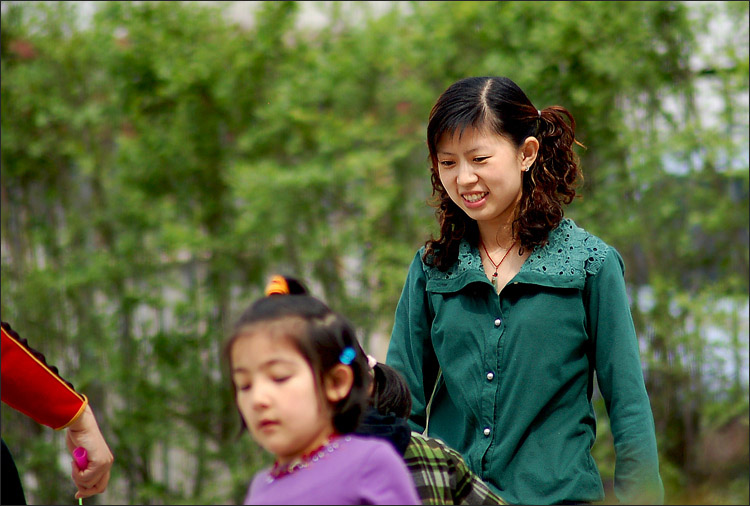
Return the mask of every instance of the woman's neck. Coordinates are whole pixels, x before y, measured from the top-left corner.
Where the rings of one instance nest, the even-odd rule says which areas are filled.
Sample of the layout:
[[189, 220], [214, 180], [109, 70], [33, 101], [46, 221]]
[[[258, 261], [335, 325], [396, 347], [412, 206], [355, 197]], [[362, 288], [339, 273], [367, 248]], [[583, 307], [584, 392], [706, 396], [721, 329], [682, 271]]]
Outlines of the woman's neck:
[[512, 232], [512, 221], [499, 222], [495, 221], [493, 222], [477, 222], [480, 239], [487, 249], [491, 250], [502, 249], [507, 249], [513, 242], [515, 238]]

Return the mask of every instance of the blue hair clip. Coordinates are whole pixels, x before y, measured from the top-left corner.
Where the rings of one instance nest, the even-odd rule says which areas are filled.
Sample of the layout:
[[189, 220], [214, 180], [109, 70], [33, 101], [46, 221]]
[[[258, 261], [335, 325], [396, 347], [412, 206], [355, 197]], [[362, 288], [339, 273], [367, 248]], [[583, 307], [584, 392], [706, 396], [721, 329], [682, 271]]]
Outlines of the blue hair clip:
[[356, 356], [355, 350], [351, 346], [347, 346], [342, 352], [339, 357], [340, 362], [345, 365], [350, 365], [353, 361]]

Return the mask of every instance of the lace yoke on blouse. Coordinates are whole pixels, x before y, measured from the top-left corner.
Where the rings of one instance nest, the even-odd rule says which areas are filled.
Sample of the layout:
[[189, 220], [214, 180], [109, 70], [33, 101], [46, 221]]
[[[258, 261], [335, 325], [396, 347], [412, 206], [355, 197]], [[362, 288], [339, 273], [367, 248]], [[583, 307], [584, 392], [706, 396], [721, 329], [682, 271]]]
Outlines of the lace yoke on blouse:
[[[551, 277], [580, 278], [596, 274], [602, 265], [610, 247], [605, 242], [576, 225], [571, 219], [564, 218], [558, 227], [550, 232], [547, 244], [542, 247], [537, 247], [523, 264], [519, 274], [534, 273], [546, 275]], [[445, 273], [434, 267], [422, 265], [428, 278], [446, 280], [454, 278], [465, 272], [475, 270], [484, 271], [479, 250], [464, 239], [459, 246], [458, 259]]]

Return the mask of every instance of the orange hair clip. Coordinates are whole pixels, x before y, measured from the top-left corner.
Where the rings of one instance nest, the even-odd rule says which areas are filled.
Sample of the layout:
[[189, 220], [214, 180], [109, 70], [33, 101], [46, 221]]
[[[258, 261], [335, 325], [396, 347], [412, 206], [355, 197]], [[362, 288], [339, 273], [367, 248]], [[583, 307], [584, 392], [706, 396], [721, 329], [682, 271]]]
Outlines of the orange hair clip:
[[278, 275], [274, 275], [266, 286], [265, 291], [265, 296], [276, 295], [285, 295], [290, 294], [290, 290], [288, 284], [286, 280], [283, 276]]

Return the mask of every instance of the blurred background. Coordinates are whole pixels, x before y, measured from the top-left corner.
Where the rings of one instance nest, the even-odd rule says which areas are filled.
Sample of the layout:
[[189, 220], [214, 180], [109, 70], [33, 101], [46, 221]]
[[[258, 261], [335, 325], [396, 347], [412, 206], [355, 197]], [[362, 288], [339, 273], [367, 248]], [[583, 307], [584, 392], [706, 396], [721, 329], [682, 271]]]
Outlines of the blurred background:
[[[2, 2], [1, 299], [2, 317], [89, 399], [115, 457], [109, 489], [85, 504], [240, 504], [253, 473], [271, 461], [241, 430], [221, 349], [236, 316], [258, 296], [272, 273], [293, 274], [354, 322], [366, 349], [383, 361], [400, 292], [414, 252], [438, 229], [429, 201], [431, 190], [425, 135], [428, 112], [439, 94], [455, 80], [472, 75], [506, 75], [518, 83], [539, 109], [560, 103], [575, 115], [585, 183], [565, 214], [621, 252], [654, 415], [667, 504], [748, 504], [748, 303], [749, 255], [748, 2], [123, 2]], [[16, 458], [30, 504], [75, 504], [65, 437], [2, 405], [2, 435]], [[593, 449], [611, 501], [614, 454], [606, 411], [597, 390], [598, 438]]]

